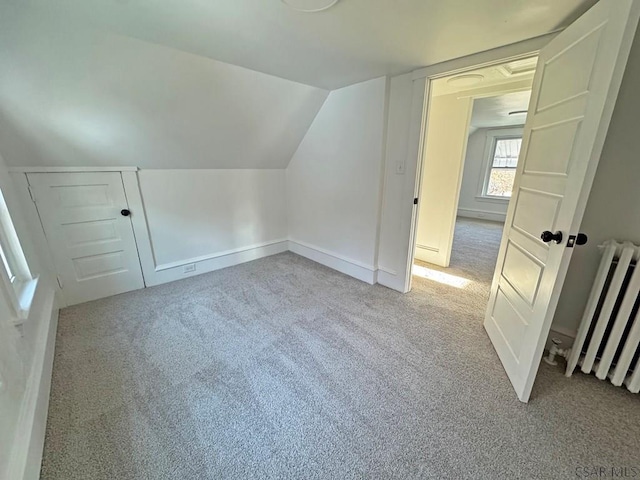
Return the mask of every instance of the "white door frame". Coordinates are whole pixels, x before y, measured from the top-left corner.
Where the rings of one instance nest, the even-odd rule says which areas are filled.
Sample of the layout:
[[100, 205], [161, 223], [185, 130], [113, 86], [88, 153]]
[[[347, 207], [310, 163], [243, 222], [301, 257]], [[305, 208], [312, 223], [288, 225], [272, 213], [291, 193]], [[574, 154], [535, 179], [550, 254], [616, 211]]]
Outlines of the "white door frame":
[[[483, 68], [537, 56], [543, 44], [534, 49], [515, 54], [476, 63], [470, 58], [464, 66], [448, 69], [439, 69], [431, 72], [429, 68], [421, 70], [425, 77], [421, 77], [422, 73], [413, 73], [418, 78], [424, 78], [425, 85], [424, 90], [424, 98], [420, 131], [420, 137], [418, 145], [418, 154], [416, 172], [414, 184], [414, 197], [419, 199], [422, 186], [422, 176], [425, 160], [425, 150], [428, 129], [429, 105], [431, 98], [431, 85], [434, 80]], [[420, 200], [413, 210], [411, 221], [407, 262], [404, 293], [411, 291], [412, 276], [411, 271], [415, 257], [416, 245], [418, 234], [418, 218], [420, 214]], [[462, 159], [463, 164], [460, 175], [464, 173], [464, 159]], [[458, 188], [458, 197], [460, 192]], [[548, 38], [547, 42], [552, 39]]]
[[387, 127], [387, 144], [385, 154], [385, 171], [383, 193], [381, 203], [380, 251], [377, 275], [377, 283], [405, 294], [409, 289], [409, 272], [413, 235], [412, 225], [416, 208], [414, 204], [419, 154], [421, 150], [421, 141], [422, 125], [426, 114], [425, 107], [427, 78], [446, 73], [450, 74], [516, 57], [535, 55], [556, 36], [558, 32], [553, 32], [545, 35], [422, 68], [408, 74], [392, 77], [389, 101], [389, 121]]

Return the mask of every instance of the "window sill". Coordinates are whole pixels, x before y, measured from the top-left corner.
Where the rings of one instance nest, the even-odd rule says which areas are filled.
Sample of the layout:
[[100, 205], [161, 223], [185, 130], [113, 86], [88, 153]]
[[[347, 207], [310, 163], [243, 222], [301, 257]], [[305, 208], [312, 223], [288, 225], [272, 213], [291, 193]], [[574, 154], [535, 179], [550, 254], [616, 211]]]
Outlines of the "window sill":
[[19, 306], [17, 313], [17, 317], [14, 321], [14, 325], [20, 325], [27, 319], [34, 299], [39, 277], [22, 282], [18, 285], [16, 285], [15, 290]]
[[474, 198], [478, 201], [493, 203], [504, 204], [508, 204], [512, 197], [500, 197], [486, 196], [478, 195]]

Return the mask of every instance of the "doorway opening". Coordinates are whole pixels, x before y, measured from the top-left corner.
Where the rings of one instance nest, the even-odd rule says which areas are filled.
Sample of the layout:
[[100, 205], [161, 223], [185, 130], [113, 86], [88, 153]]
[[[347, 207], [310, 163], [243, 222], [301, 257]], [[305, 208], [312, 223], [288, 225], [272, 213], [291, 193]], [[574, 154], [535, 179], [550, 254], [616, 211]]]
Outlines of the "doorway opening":
[[432, 79], [428, 93], [429, 110], [425, 125], [418, 209], [412, 267], [412, 281], [441, 283], [457, 289], [479, 288], [486, 293], [487, 298], [496, 263], [518, 160], [537, 60], [536, 55]]

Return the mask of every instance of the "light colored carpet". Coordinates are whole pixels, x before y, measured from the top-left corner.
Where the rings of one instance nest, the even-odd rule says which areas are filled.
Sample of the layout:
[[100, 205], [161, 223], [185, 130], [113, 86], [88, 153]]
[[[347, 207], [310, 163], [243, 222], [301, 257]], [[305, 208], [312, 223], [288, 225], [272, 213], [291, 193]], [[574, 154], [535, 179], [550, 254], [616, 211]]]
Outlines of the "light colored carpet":
[[[416, 478], [495, 479], [576, 478], [576, 467], [640, 467], [640, 398], [582, 373], [566, 380], [560, 367], [543, 366], [529, 405], [518, 402], [481, 325], [500, 226], [468, 221], [459, 222], [451, 273], [473, 281], [464, 290], [417, 277], [412, 294], [402, 295], [380, 286], [370, 286], [295, 255], [287, 253], [189, 279], [68, 308], [61, 311], [42, 473], [44, 479], [221, 479], [270, 478], [287, 479]], [[485, 265], [484, 274], [469, 268]]]

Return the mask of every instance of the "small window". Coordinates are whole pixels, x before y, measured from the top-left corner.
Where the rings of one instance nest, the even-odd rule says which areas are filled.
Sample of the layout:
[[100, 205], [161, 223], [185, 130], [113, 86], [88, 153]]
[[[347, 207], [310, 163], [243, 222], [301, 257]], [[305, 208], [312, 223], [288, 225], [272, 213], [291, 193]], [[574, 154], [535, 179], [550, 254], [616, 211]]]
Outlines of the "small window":
[[4, 198], [0, 190], [0, 287], [5, 289], [13, 307], [17, 318], [22, 319], [26, 318], [35, 290], [36, 281], [32, 277], [30, 273]]
[[507, 198], [511, 197], [520, 150], [522, 141], [522, 137], [511, 137], [509, 138], [495, 138], [494, 144], [489, 163], [489, 170], [483, 195], [490, 197], [498, 197]]

